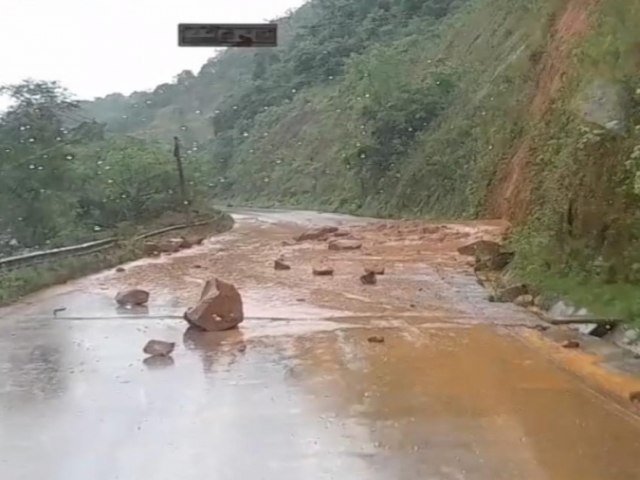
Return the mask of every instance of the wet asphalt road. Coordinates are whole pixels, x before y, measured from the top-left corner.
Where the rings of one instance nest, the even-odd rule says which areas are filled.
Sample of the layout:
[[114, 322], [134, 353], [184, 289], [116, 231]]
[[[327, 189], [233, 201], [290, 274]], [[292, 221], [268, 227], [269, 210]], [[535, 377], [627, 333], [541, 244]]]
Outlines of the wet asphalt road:
[[[124, 274], [107, 272], [40, 293], [0, 313], [0, 479], [56, 480], [277, 479], [592, 480], [629, 480], [640, 478], [640, 424], [633, 415], [585, 385], [519, 340], [518, 331], [538, 320], [510, 305], [489, 304], [455, 252], [455, 244], [493, 233], [495, 226], [463, 225], [429, 238], [414, 228], [398, 229], [339, 216], [280, 212], [244, 212], [233, 231], [211, 240], [205, 246], [169, 257], [131, 263]], [[233, 281], [243, 293], [248, 318], [238, 331], [209, 334], [189, 330], [176, 316], [197, 297], [203, 280], [215, 275]], [[327, 252], [323, 243], [284, 247], [280, 244], [307, 224], [337, 223], [353, 229], [366, 245], [362, 252]], [[119, 286], [141, 285], [153, 291], [149, 311], [138, 315], [115, 310], [112, 296]], [[178, 342], [171, 360], [146, 362], [141, 347], [152, 338]], [[365, 262], [384, 262], [388, 271], [376, 287], [365, 287], [355, 281]], [[310, 276], [310, 263], [325, 257], [336, 267], [335, 279], [320, 279]], [[294, 267], [290, 272], [272, 272], [272, 259], [282, 253]], [[371, 344], [366, 340], [372, 334], [385, 336], [385, 344]], [[63, 318], [51, 318], [53, 308], [66, 306]]]

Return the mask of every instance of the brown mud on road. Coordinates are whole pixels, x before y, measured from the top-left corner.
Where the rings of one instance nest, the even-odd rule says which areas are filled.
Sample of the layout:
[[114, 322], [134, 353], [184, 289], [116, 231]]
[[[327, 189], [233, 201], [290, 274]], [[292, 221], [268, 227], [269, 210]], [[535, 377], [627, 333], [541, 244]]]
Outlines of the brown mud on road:
[[[640, 477], [640, 424], [633, 414], [590, 388], [521, 340], [540, 320], [515, 305], [490, 303], [457, 248], [478, 239], [498, 238], [506, 225], [491, 222], [442, 225], [419, 222], [388, 222], [306, 212], [237, 212], [237, 227], [190, 250], [126, 265], [126, 272], [106, 272], [33, 295], [22, 303], [0, 311], [0, 469], [6, 478], [27, 479], [235, 479], [240, 478], [295, 479], [590, 480], [628, 480]], [[233, 283], [243, 295], [246, 319], [239, 330], [204, 334], [189, 327], [178, 317], [197, 300], [204, 281], [214, 276]], [[348, 251], [329, 250], [327, 241], [290, 242], [309, 227], [331, 225], [349, 233], [345, 238], [362, 242], [362, 248]], [[118, 290], [134, 287], [152, 292], [147, 310], [117, 310], [113, 297]], [[151, 338], [177, 343], [171, 358], [143, 364], [142, 346]], [[385, 266], [375, 285], [363, 285], [359, 279], [368, 265]], [[334, 267], [334, 276], [312, 276], [312, 265], [322, 262]], [[273, 260], [281, 257], [292, 270], [276, 271]], [[56, 319], [51, 312], [60, 306], [68, 309]], [[384, 343], [367, 342], [372, 335], [384, 337]]]

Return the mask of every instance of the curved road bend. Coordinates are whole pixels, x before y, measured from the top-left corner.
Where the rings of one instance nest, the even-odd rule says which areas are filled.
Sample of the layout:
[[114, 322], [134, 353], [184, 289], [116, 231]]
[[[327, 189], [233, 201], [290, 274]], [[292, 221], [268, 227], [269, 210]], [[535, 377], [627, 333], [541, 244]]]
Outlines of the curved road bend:
[[[0, 477], [13, 480], [166, 480], [306, 479], [401, 480], [630, 480], [640, 478], [640, 425], [636, 418], [518, 340], [518, 332], [538, 319], [512, 305], [488, 303], [463, 259], [454, 252], [458, 245], [499, 233], [502, 226], [496, 223], [453, 224], [438, 230], [416, 222], [387, 222], [305, 212], [237, 212], [237, 226], [230, 232], [208, 240], [203, 246], [166, 257], [127, 264], [125, 273], [105, 272], [41, 292], [0, 311]], [[178, 316], [198, 298], [203, 281], [213, 275], [235, 283], [244, 296], [247, 319], [238, 331], [208, 334], [190, 331]], [[331, 252], [322, 241], [285, 246], [281, 243], [310, 225], [337, 224], [363, 239], [362, 251]], [[117, 311], [112, 300], [116, 290], [136, 285], [152, 291], [149, 312]], [[151, 337], [177, 342], [173, 362], [143, 363], [142, 345]], [[358, 280], [364, 263], [383, 262], [387, 271], [376, 286], [362, 286]], [[312, 277], [311, 264], [325, 257], [335, 266], [335, 278]], [[281, 253], [292, 266], [290, 271], [274, 272], [272, 262]], [[371, 344], [366, 339], [373, 334], [385, 336], [385, 344]], [[68, 309], [54, 319], [51, 312], [59, 306]]]

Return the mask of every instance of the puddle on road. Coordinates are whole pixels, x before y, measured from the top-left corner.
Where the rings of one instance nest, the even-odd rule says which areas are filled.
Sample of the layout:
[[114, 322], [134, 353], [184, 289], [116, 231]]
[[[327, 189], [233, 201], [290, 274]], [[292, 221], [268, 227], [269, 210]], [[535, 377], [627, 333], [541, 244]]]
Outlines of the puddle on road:
[[[627, 480], [635, 477], [640, 450], [640, 428], [571, 378], [509, 336], [502, 336], [485, 327], [459, 328], [413, 326], [408, 335], [404, 324], [362, 319], [365, 324], [304, 320], [248, 321], [242, 329], [209, 334], [189, 329], [181, 321], [154, 321], [143, 324], [133, 321], [50, 322], [47, 329], [24, 329], [16, 339], [1, 336], [0, 363], [5, 382], [0, 392], [0, 415], [3, 425], [0, 447], [5, 459], [3, 470], [13, 478], [43, 478], [71, 480], [90, 478], [165, 478], [198, 479], [205, 475], [221, 479], [266, 477], [283, 479], [316, 478], [462, 478], [474, 480]], [[142, 346], [149, 337], [177, 342], [173, 358], [143, 363]], [[386, 337], [383, 344], [370, 344], [366, 338], [374, 333]], [[127, 452], [116, 462], [109, 460], [116, 450]], [[246, 462], [246, 451], [251, 451], [252, 462]]]

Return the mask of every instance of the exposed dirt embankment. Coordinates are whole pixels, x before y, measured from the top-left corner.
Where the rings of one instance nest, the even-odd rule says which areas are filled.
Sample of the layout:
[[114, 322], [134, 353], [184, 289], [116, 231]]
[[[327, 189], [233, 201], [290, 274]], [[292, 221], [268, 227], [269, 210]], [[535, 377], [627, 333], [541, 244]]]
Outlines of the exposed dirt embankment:
[[531, 160], [535, 155], [535, 146], [532, 135], [537, 124], [542, 121], [552, 106], [570, 73], [572, 65], [571, 57], [579, 39], [588, 32], [590, 24], [590, 15], [599, 0], [569, 0], [555, 22], [546, 49], [542, 55], [537, 68], [535, 86], [528, 114], [528, 127], [524, 136], [515, 143], [512, 156], [507, 160], [499, 172], [488, 195], [488, 211], [492, 217], [506, 219], [515, 223], [520, 223], [526, 220], [531, 211], [530, 199], [531, 185]]

